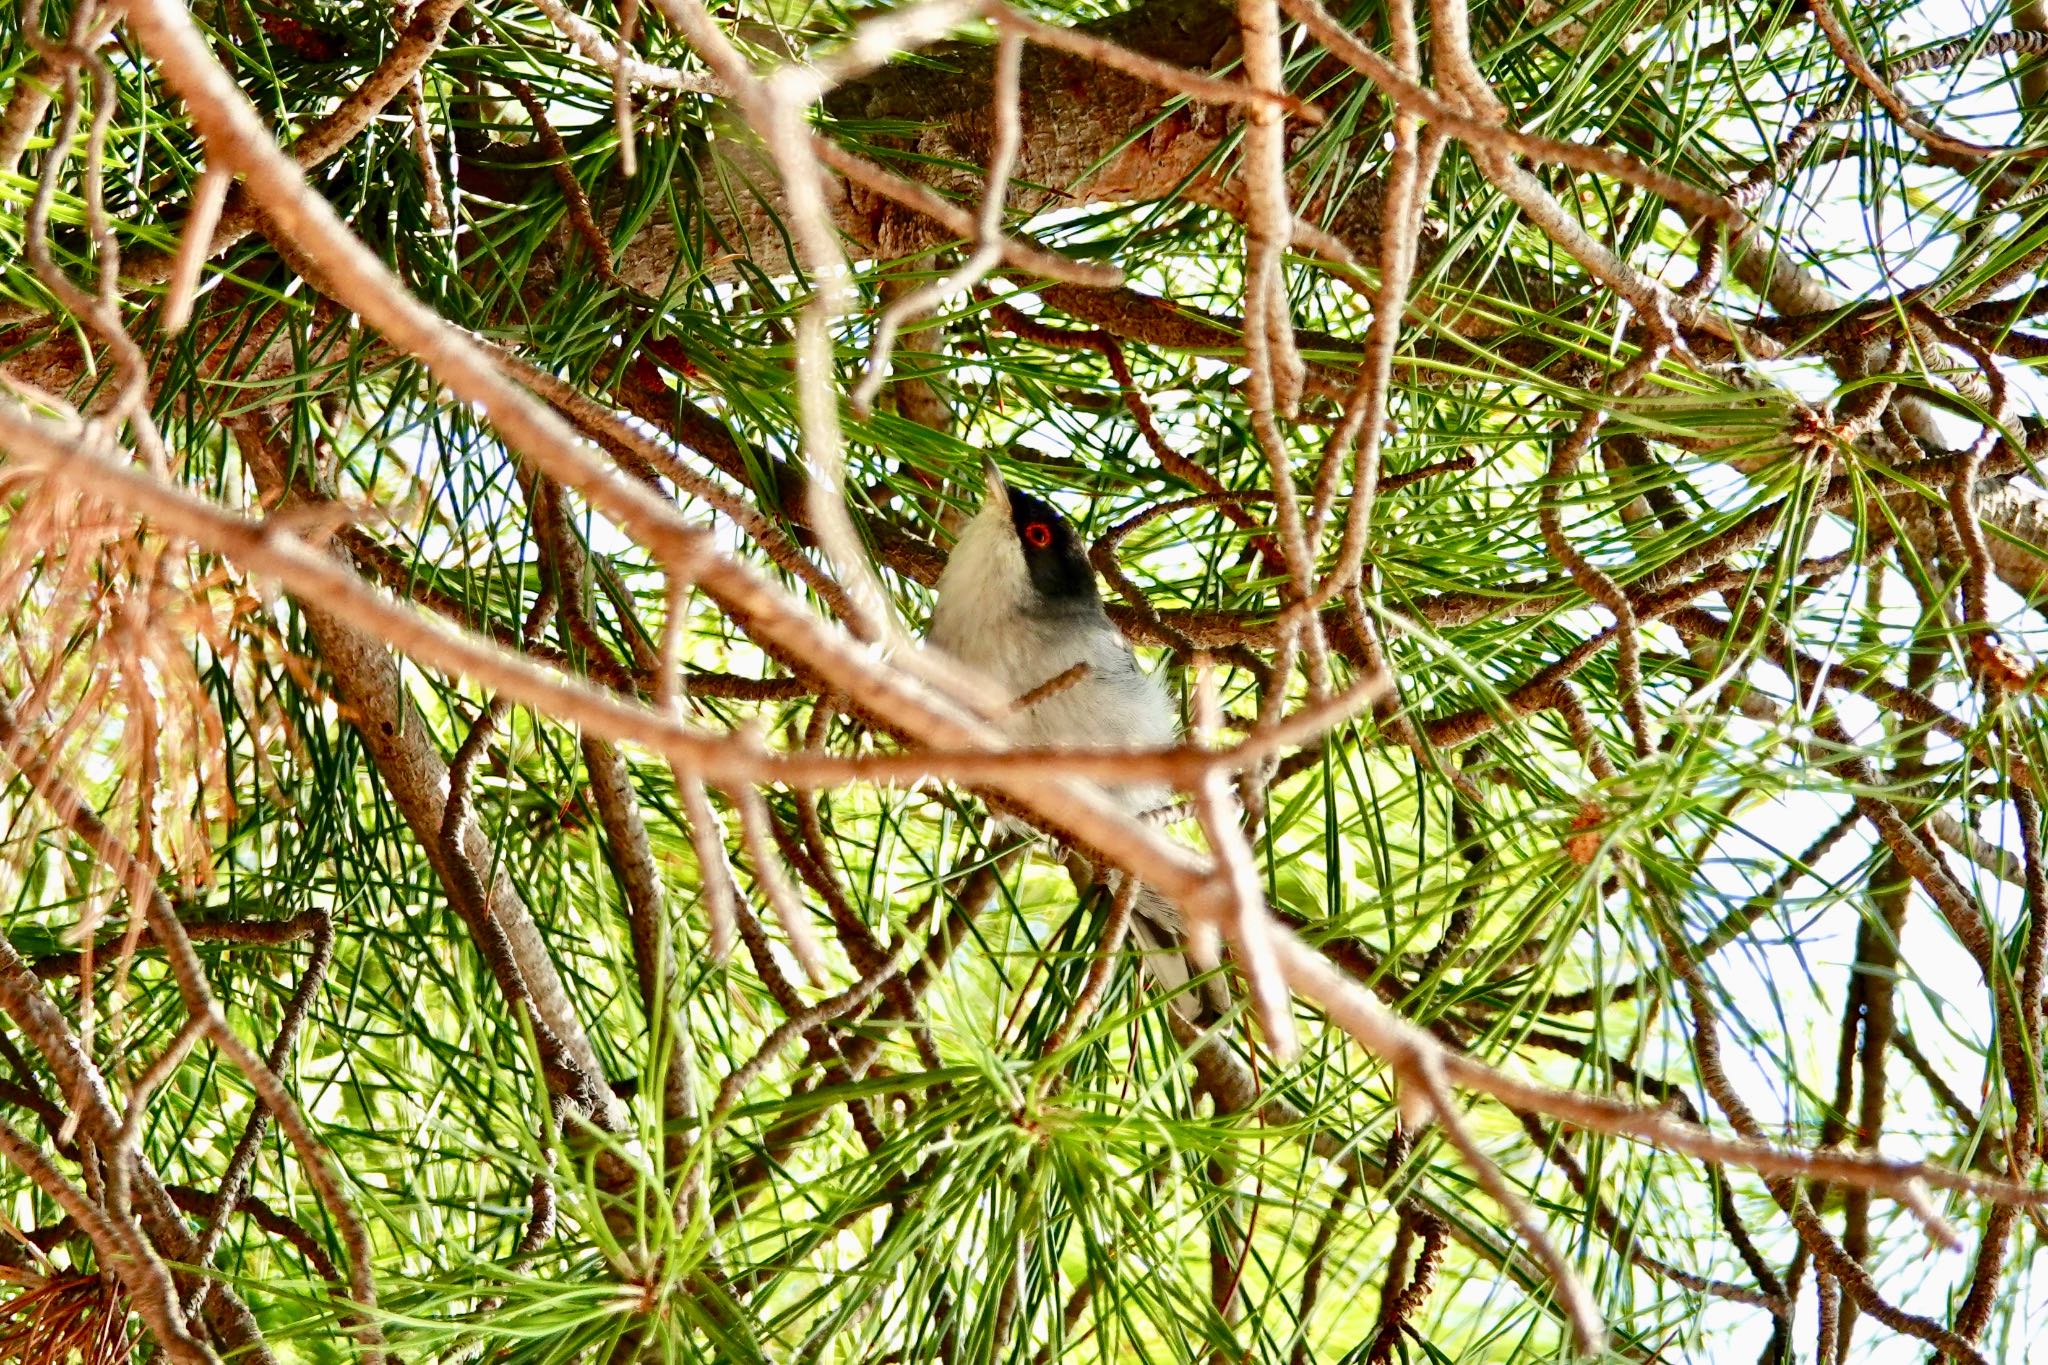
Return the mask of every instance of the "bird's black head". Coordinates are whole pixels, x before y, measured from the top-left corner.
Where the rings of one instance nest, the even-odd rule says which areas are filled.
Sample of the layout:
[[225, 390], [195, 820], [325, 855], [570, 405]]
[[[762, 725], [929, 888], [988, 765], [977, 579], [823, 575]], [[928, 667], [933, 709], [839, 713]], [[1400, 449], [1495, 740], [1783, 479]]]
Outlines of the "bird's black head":
[[1045, 606], [1055, 608], [1071, 606], [1082, 607], [1100, 604], [1094, 573], [1076, 533], [1062, 515], [1049, 504], [1024, 492], [1006, 488], [1012, 522], [1032, 582]]

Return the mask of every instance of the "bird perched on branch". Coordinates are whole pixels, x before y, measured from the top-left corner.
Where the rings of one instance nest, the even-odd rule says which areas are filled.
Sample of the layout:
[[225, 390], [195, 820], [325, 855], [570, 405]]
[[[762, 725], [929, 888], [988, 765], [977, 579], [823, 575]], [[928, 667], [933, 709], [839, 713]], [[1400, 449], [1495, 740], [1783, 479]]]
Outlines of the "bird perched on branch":
[[[998, 725], [1012, 742], [1036, 747], [1155, 748], [1175, 744], [1180, 732], [1177, 710], [1160, 677], [1140, 669], [1128, 640], [1107, 615], [1085, 549], [1069, 522], [1049, 503], [1008, 486], [993, 459], [984, 458], [985, 497], [977, 514], [964, 526], [940, 578], [928, 639], [952, 658], [982, 672], [1019, 703]], [[1188, 991], [1191, 974], [1183, 951], [1181, 921], [1172, 904], [1142, 886], [1132, 906], [1131, 931], [1143, 950], [1147, 968], [1185, 1019], [1204, 1024], [1229, 1007], [1228, 991], [1214, 975]], [[1135, 814], [1157, 810], [1171, 797], [1170, 790], [1152, 783], [1106, 787], [1110, 795]]]

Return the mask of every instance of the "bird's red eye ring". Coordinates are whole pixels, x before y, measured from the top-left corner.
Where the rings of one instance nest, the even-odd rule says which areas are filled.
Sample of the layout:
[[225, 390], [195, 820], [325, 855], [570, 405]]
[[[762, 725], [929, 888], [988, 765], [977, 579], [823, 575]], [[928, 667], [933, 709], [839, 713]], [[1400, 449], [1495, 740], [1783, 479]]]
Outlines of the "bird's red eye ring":
[[1024, 529], [1024, 537], [1031, 546], [1040, 549], [1047, 549], [1053, 542], [1053, 532], [1048, 524], [1035, 522], [1027, 525]]

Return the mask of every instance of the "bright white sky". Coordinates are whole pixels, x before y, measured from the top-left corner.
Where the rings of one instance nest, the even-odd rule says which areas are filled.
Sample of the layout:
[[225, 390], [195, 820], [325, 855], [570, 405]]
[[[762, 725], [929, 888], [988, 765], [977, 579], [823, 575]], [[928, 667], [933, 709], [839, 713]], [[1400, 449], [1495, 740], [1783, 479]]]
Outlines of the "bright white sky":
[[[1802, 934], [1797, 944], [1730, 949], [1721, 960], [1721, 978], [1736, 994], [1736, 1005], [1758, 1028], [1800, 1040], [1808, 1077], [1830, 1077], [1857, 926], [1838, 912]], [[1975, 1104], [1983, 1094], [1982, 1056], [1993, 1027], [1980, 974], [1930, 906], [1917, 897], [1904, 933], [1906, 978], [1898, 998], [1903, 1022], [1965, 1100]], [[1812, 216], [1796, 226], [1811, 241], [1868, 242], [1871, 250], [1836, 266], [1836, 291], [1848, 296], [1894, 293], [1935, 277], [1950, 255], [1950, 241], [1922, 250], [1925, 231], [1906, 222], [1905, 185], [1893, 186], [1867, 214], [1856, 162], [1844, 159], [1806, 181]], [[1972, 1254], [1950, 1254], [1910, 1236], [1879, 1240], [1890, 1262], [1876, 1267], [1876, 1277], [1901, 1308], [1947, 1320], [1953, 1292], [1967, 1277]], [[1737, 858], [1799, 850], [1819, 835], [1844, 808], [1841, 799], [1795, 794], [1748, 814], [1745, 835], [1724, 842], [1723, 855]], [[2009, 87], [1970, 94], [1984, 85], [1981, 72], [1938, 108], [1943, 126], [1992, 143], [2017, 137]], [[1973, 31], [2003, 4], [1931, 0], [1890, 30], [1894, 48], [1903, 49]], [[1754, 1312], [1706, 1301], [1709, 1336], [1724, 1345], [1713, 1360], [1755, 1360], [1768, 1334]], [[2018, 1321], [2048, 1324], [2048, 1284], [2029, 1268], [2041, 1257], [2040, 1238], [2022, 1225], [2005, 1293], [2024, 1298]], [[1930, 1356], [1926, 1345], [1866, 1322], [1858, 1323], [1855, 1359], [1861, 1365], [1920, 1365]], [[1762, 1115], [1786, 1113], [1793, 1102], [1776, 1079], [1730, 1047], [1730, 1074]], [[2000, 924], [2012, 925], [2021, 912], [2018, 891], [1951, 856], [1949, 865], [1979, 894]], [[1922, 1156], [1909, 1134], [1921, 1118], [1937, 1133], [1950, 1130], [1945, 1114], [1897, 1111], [1881, 1150], [1899, 1158]], [[1823, 879], [1847, 875], [1863, 856], [1857, 838], [1845, 839], [1819, 869]], [[1929, 170], [1913, 177], [1913, 186], [1951, 197], [1969, 193], [1951, 171]], [[2033, 403], [2048, 408], [2048, 387], [2035, 372], [2009, 365], [2008, 377]], [[1878, 725], [1875, 707], [1841, 702], [1842, 719], [1855, 731]], [[1999, 808], [2007, 826], [1978, 831], [2010, 849], [2018, 847], [2009, 809]], [[1915, 609], [1909, 588], [1895, 580], [1887, 601], [1909, 620]], [[1814, 1298], [1808, 1291], [1796, 1340], [1811, 1351]], [[2005, 1359], [2045, 1359], [2029, 1341], [2007, 1343]], [[1750, 884], [1722, 862], [1728, 894], [1747, 894]], [[1915, 97], [1931, 101], [1941, 88], [1924, 79], [1913, 86]], [[1919, 1288], [1910, 1292], [1913, 1260], [1922, 1263]], [[2012, 613], [2019, 605], [2009, 594], [1994, 609]], [[1960, 445], [1975, 434], [1959, 422], [1954, 435]], [[1753, 681], [1769, 687], [1773, 674], [1758, 669]], [[1814, 892], [1811, 880], [1791, 892], [1794, 897]], [[1804, 389], [1811, 382], [1787, 373], [1787, 382]], [[1995, 1361], [2002, 1344], [1985, 1343]], [[1817, 555], [1840, 547], [1816, 543]], [[1958, 1207], [1972, 1223], [1979, 1211]], [[1787, 990], [1804, 979], [1810, 989]], [[1906, 1069], [1895, 1056], [1894, 1075]]]

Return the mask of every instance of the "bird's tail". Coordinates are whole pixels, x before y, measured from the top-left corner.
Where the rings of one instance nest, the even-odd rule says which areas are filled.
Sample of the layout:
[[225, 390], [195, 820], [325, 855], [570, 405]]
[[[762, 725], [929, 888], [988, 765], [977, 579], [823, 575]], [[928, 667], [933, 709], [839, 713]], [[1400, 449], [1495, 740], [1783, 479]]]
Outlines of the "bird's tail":
[[1226, 981], [1220, 971], [1203, 974], [1188, 954], [1182, 919], [1176, 907], [1149, 886], [1140, 885], [1132, 907], [1130, 934], [1140, 951], [1145, 968], [1176, 1011], [1188, 1023], [1205, 1028], [1226, 1015], [1233, 1005]]

